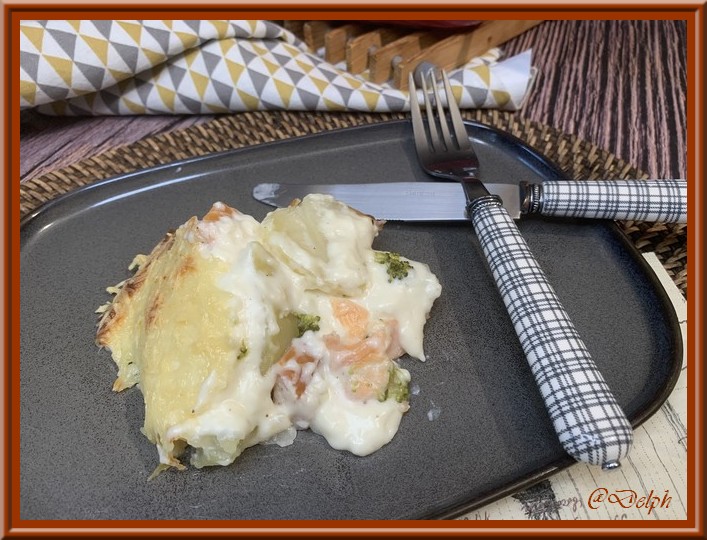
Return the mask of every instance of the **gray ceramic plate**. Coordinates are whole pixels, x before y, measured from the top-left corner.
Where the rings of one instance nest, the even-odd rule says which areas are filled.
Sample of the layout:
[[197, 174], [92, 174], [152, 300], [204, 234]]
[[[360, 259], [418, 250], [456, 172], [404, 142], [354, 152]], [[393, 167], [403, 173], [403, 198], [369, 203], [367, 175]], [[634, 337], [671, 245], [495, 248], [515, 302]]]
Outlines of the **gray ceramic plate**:
[[[84, 188], [47, 205], [23, 222], [21, 233], [20, 510], [22, 519], [397, 519], [451, 517], [519, 489], [570, 465], [555, 436], [515, 335], [470, 226], [388, 224], [374, 245], [429, 263], [444, 287], [426, 328], [427, 363], [403, 359], [419, 389], [394, 441], [365, 459], [330, 448], [320, 436], [302, 431], [290, 447], [260, 446], [248, 450], [232, 466], [165, 473], [152, 482], [146, 480], [158, 461], [155, 448], [140, 434], [144, 404], [137, 388], [118, 395], [110, 392], [116, 371], [108, 353], [94, 347], [95, 309], [109, 298], [103, 289], [125, 278], [134, 254], [148, 252], [164, 233], [194, 215], [202, 215], [219, 199], [261, 220], [269, 209], [249, 196], [258, 182], [360, 182], [426, 179], [418, 168], [408, 122], [393, 122], [317, 135], [228, 152], [135, 173]], [[640, 256], [612, 223], [528, 218], [519, 226], [554, 286], [602, 372], [635, 425], [655, 412], [674, 385], [682, 352], [676, 319], [663, 291]], [[481, 174], [490, 180], [558, 178], [562, 175], [551, 163], [512, 137], [481, 125], [469, 124], [482, 164]]]

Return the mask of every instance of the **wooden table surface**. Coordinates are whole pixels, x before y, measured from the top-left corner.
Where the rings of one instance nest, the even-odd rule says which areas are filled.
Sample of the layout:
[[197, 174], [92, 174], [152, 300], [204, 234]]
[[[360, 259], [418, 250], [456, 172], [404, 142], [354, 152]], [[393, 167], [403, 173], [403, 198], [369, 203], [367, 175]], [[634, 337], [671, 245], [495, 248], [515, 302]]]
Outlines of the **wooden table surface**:
[[[539, 71], [538, 78], [519, 117], [540, 122], [595, 144], [656, 178], [684, 178], [686, 174], [687, 27], [685, 21], [547, 21], [503, 45], [507, 57], [532, 48], [534, 65]], [[21, 181], [34, 178], [119, 145], [210, 120], [212, 116], [158, 116], [71, 118], [48, 117], [24, 110], [21, 125]]]

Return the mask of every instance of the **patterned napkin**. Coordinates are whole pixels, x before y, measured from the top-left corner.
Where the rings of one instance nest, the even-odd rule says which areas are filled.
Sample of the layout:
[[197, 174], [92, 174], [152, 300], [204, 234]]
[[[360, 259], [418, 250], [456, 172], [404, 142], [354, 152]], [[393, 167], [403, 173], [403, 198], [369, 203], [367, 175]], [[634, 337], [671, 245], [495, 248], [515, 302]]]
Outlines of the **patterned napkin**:
[[[45, 114], [68, 115], [208, 114], [260, 110], [292, 110], [394, 112], [409, 110], [409, 94], [386, 84], [373, 84], [363, 75], [351, 75], [342, 66], [329, 64], [292, 33], [269, 21], [255, 20], [32, 20], [21, 22], [20, 51], [21, 109], [33, 108]], [[531, 50], [502, 61], [500, 49], [494, 49], [450, 74], [451, 84], [461, 107], [517, 110], [522, 104], [532, 81]]]

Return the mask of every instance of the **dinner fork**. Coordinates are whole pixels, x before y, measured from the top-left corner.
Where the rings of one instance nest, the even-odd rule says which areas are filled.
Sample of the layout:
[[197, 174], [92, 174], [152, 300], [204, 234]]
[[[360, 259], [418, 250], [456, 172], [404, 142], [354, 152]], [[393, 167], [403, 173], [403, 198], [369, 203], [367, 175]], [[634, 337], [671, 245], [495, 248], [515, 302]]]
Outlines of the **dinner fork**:
[[503, 299], [560, 442], [567, 453], [578, 461], [602, 466], [606, 470], [618, 468], [621, 460], [630, 451], [633, 435], [632, 426], [596, 366], [567, 313], [513, 220], [503, 206], [500, 197], [488, 193], [478, 176], [479, 164], [445, 71], [441, 73], [441, 83], [444, 87], [447, 106], [443, 104], [436, 69], [420, 76], [426, 119], [422, 114], [414, 78], [411, 73], [409, 82], [413, 131], [418, 158], [424, 170], [432, 176], [461, 182], [466, 198], [467, 217], [471, 220], [499, 291]]

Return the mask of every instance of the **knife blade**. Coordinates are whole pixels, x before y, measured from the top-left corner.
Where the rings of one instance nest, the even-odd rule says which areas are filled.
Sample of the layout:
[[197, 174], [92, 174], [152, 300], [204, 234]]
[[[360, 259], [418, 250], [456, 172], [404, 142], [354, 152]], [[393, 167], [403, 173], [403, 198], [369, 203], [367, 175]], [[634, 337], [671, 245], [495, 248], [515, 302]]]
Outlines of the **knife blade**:
[[[490, 194], [499, 195], [509, 213], [515, 220], [526, 214], [540, 214], [544, 216], [687, 223], [687, 181], [679, 180], [607, 180], [587, 181], [555, 180], [538, 183], [523, 182], [519, 184], [501, 183], [484, 183]], [[356, 209], [379, 219], [394, 221], [460, 221], [467, 220], [465, 199], [462, 186], [455, 182], [385, 182], [381, 183], [313, 184], [262, 183], [253, 188], [253, 198], [275, 207], [287, 206], [295, 199], [300, 199], [311, 193], [328, 194]]]

